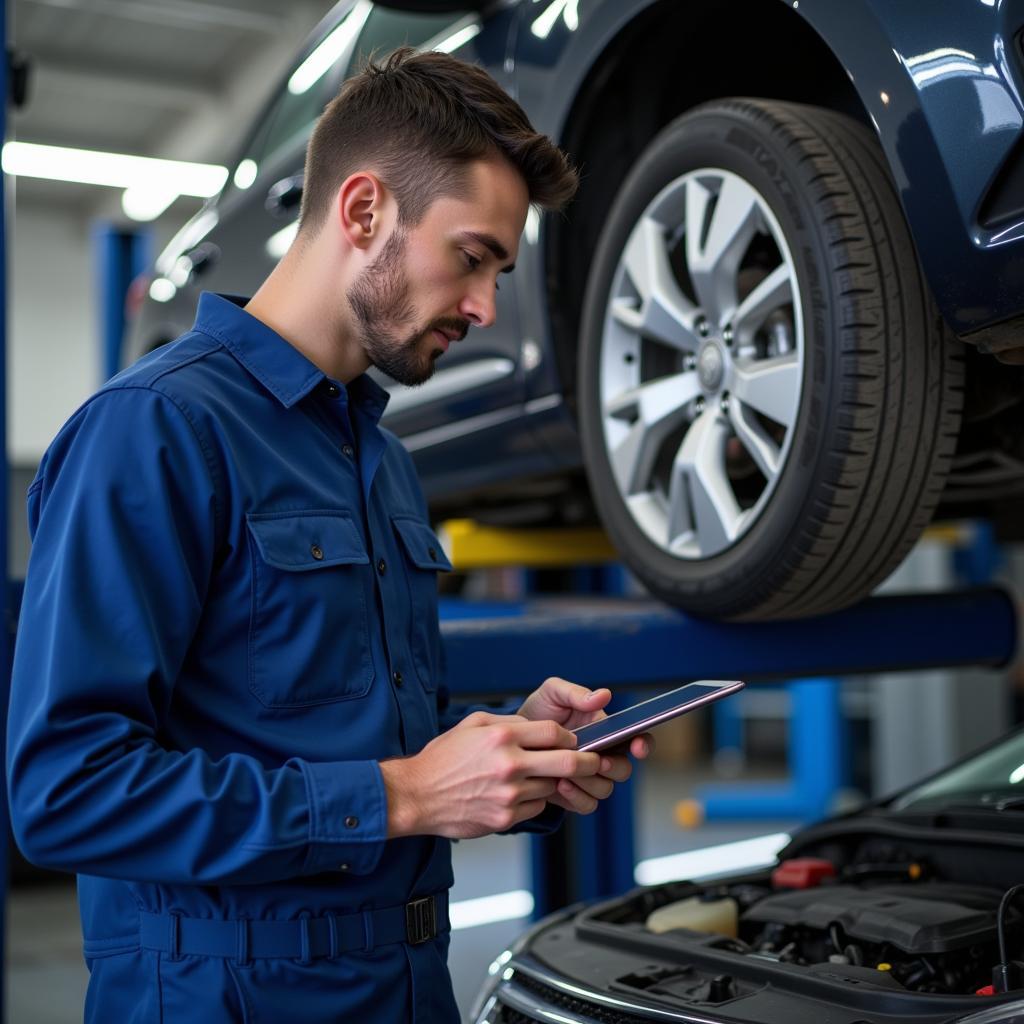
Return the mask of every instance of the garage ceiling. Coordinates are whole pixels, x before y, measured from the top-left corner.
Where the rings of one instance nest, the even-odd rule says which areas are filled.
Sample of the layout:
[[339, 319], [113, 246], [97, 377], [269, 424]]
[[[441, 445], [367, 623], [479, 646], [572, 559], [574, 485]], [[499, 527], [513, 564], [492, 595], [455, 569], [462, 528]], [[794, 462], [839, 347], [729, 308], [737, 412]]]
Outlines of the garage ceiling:
[[[239, 140], [239, 136], [290, 64], [301, 42], [337, 0], [74, 0], [14, 0], [8, 5], [10, 45], [31, 60], [32, 72], [27, 106], [10, 114], [7, 137], [23, 141], [226, 164]], [[17, 183], [17, 201], [73, 208], [85, 214], [122, 219], [119, 191], [102, 188], [21, 178]], [[199, 200], [179, 199], [163, 217], [180, 223], [198, 207]]]

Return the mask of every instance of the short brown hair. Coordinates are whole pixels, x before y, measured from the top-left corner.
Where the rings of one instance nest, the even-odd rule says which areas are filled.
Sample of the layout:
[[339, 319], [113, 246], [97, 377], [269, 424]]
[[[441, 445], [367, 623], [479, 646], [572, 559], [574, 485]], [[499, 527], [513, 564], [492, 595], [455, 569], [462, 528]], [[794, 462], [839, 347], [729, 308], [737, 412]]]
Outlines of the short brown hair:
[[375, 170], [396, 199], [401, 223], [417, 225], [435, 199], [464, 190], [468, 177], [468, 162], [498, 154], [508, 160], [524, 179], [532, 203], [549, 210], [560, 210], [573, 198], [579, 179], [563, 153], [545, 136], [534, 130], [521, 106], [482, 68], [440, 52], [419, 52], [403, 46], [379, 64], [370, 59], [359, 73], [348, 80], [323, 112], [314, 130], [307, 151], [299, 228], [317, 231], [326, 219], [338, 188], [351, 173], [364, 168]]

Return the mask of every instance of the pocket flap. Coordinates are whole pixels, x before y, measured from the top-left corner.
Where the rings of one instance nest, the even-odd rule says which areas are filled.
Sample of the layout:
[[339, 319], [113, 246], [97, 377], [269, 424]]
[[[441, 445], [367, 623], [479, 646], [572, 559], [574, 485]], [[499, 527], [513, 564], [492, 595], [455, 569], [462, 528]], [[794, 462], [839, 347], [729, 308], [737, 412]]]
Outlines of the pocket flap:
[[410, 559], [419, 568], [446, 571], [452, 571], [453, 567], [445, 553], [436, 534], [425, 522], [416, 518], [394, 516], [392, 521]]
[[365, 546], [354, 521], [348, 513], [337, 511], [312, 511], [306, 512], [247, 514], [248, 527], [265, 562], [279, 569], [293, 571], [304, 571], [344, 564], [367, 564], [369, 559]]

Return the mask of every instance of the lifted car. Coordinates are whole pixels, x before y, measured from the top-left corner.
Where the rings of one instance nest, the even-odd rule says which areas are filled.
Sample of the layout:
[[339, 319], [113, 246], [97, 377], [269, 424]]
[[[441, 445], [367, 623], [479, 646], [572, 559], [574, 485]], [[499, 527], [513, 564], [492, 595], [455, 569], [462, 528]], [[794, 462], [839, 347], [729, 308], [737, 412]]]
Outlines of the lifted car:
[[408, 43], [480, 62], [520, 101], [535, 125], [568, 151], [583, 173], [579, 195], [565, 217], [529, 216], [514, 275], [497, 296], [497, 325], [446, 355], [432, 380], [416, 390], [394, 386], [385, 422], [412, 452], [435, 516], [472, 515], [489, 522], [590, 521], [596, 514], [633, 572], [656, 596], [697, 614], [735, 619], [793, 618], [835, 610], [866, 596], [897, 567], [934, 514], [991, 516], [1019, 536], [1024, 495], [1024, 436], [1019, 429], [1024, 377], [1024, 357], [1024, 73], [1021, 50], [1023, 0], [966, 4], [853, 0], [558, 0], [461, 3], [342, 0], [311, 37], [236, 156], [226, 189], [183, 229], [158, 260], [127, 349], [132, 360], [190, 327], [200, 288], [251, 295], [294, 237], [306, 141], [321, 109], [364, 55]]

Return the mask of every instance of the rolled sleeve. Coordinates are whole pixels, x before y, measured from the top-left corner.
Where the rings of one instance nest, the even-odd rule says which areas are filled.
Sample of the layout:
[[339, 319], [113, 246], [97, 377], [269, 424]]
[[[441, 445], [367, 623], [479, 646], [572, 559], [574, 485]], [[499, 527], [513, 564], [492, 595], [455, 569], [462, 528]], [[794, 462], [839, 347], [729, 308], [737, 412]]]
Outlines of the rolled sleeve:
[[322, 763], [299, 762], [306, 781], [310, 814], [309, 852], [306, 871], [346, 871], [355, 874], [368, 874], [375, 870], [382, 855], [387, 834], [387, 801], [382, 775], [377, 761]]

